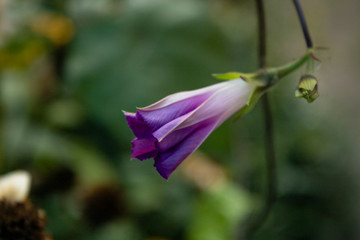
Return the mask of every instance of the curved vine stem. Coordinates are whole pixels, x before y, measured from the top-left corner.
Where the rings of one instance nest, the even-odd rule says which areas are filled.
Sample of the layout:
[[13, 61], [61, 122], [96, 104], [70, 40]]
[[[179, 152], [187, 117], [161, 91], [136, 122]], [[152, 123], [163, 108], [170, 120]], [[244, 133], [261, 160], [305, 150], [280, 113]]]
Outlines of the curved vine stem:
[[[265, 139], [266, 161], [267, 186], [266, 199], [264, 205], [259, 214], [252, 219], [247, 228], [245, 233], [246, 239], [250, 237], [264, 224], [268, 217], [274, 202], [276, 201], [277, 195], [277, 183], [276, 164], [276, 160], [274, 146], [273, 127], [273, 123], [270, 103], [268, 93], [265, 93], [262, 98], [263, 104], [264, 123], [265, 129]], [[256, 4], [258, 23], [258, 29], [259, 67], [262, 69], [266, 68], [266, 26], [264, 6], [263, 0], [255, 0]]]
[[[266, 187], [266, 199], [263, 207], [258, 214], [251, 219], [245, 230], [245, 239], [249, 239], [266, 221], [277, 198], [277, 171], [273, 132], [273, 120], [271, 110], [271, 105], [269, 100], [268, 93], [265, 93], [262, 98], [263, 104], [263, 111], [265, 131], [265, 141], [266, 163], [266, 181], [267, 179]], [[313, 43], [305, 19], [301, 6], [298, 0], [293, 0], [300, 22], [308, 51], [302, 58], [279, 68], [274, 68], [266, 69], [266, 25], [264, 5], [264, 0], [255, 0], [257, 13], [258, 27], [258, 42], [259, 68], [271, 75], [276, 75], [279, 79], [284, 76], [293, 71], [305, 63], [313, 54]]]
[[293, 0], [293, 2], [295, 6], [300, 22], [302, 29], [306, 44], [307, 48], [309, 49], [313, 48], [313, 44], [309, 30], [306, 22], [305, 17], [302, 10], [301, 6], [298, 0]]

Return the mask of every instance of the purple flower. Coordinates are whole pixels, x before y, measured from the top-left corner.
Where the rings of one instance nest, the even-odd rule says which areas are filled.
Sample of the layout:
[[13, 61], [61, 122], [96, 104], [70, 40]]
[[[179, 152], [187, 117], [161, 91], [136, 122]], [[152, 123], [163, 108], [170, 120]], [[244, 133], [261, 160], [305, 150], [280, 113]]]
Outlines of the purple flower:
[[256, 87], [240, 79], [233, 79], [235, 80], [226, 81], [196, 90], [176, 93], [168, 96], [157, 102], [149, 106], [142, 108], [138, 108], [136, 113], [124, 112], [129, 126], [136, 137], [132, 142], [132, 152], [131, 157], [141, 160], [150, 158], [154, 158], [155, 162], [154, 166], [163, 178], [168, 179], [172, 172], [178, 167], [180, 163], [196, 150], [209, 135], [214, 130], [228, 118], [246, 105], [252, 92]]

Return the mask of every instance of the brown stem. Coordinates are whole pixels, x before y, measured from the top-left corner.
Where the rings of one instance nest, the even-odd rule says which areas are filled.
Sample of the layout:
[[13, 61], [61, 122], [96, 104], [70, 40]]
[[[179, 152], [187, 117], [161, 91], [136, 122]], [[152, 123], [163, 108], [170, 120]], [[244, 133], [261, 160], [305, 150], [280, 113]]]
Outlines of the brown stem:
[[302, 10], [301, 6], [298, 0], [293, 0], [293, 2], [295, 6], [300, 22], [303, 32], [303, 33], [306, 43], [308, 49], [313, 48], [313, 45], [310, 33], [306, 22], [305, 17]]
[[259, 63], [259, 67], [261, 68], [265, 68], [266, 66], [266, 33], [265, 14], [263, 0], [255, 0], [256, 2], [256, 6], [258, 22], [258, 47]]
[[[266, 200], [263, 207], [258, 215], [254, 217], [248, 226], [245, 233], [246, 239], [250, 237], [264, 224], [268, 217], [272, 207], [277, 197], [277, 184], [276, 163], [275, 152], [274, 148], [273, 127], [273, 123], [270, 104], [269, 98], [266, 92], [262, 98], [263, 104], [264, 121], [265, 131], [265, 145], [266, 153], [267, 185]], [[257, 16], [258, 20], [259, 58], [259, 68], [266, 68], [266, 29], [265, 14], [263, 0], [256, 0]]]

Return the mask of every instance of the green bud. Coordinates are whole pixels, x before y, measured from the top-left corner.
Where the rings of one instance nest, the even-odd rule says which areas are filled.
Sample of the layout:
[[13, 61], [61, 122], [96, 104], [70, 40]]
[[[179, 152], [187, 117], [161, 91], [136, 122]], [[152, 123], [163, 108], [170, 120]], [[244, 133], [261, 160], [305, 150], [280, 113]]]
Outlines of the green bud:
[[305, 74], [307, 75], [303, 75], [300, 80], [296, 91], [295, 92], [295, 96], [298, 98], [305, 98], [308, 102], [309, 103], [313, 102], [315, 99], [319, 97], [317, 81], [316, 77], [310, 74]]

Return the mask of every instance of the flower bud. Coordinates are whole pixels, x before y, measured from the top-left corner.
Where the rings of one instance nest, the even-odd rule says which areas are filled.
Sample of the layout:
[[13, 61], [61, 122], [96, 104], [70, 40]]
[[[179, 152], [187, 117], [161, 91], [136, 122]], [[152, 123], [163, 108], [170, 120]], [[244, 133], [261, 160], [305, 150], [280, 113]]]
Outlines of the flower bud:
[[305, 74], [307, 75], [303, 75], [300, 80], [296, 91], [295, 92], [295, 96], [298, 98], [305, 98], [308, 102], [309, 103], [313, 102], [315, 99], [319, 97], [317, 81], [316, 77], [310, 74]]
[[170, 95], [151, 105], [143, 108], [138, 108], [136, 113], [124, 112], [127, 121], [136, 138], [132, 142], [132, 152], [131, 157], [142, 161], [153, 157], [155, 161], [154, 165], [161, 176], [167, 179], [173, 172], [189, 155], [195, 151], [210, 134], [214, 130], [232, 115], [239, 111], [242, 113], [247, 112], [254, 104], [261, 94], [256, 86], [238, 78], [232, 80], [226, 81], [196, 90], [181, 92]]

